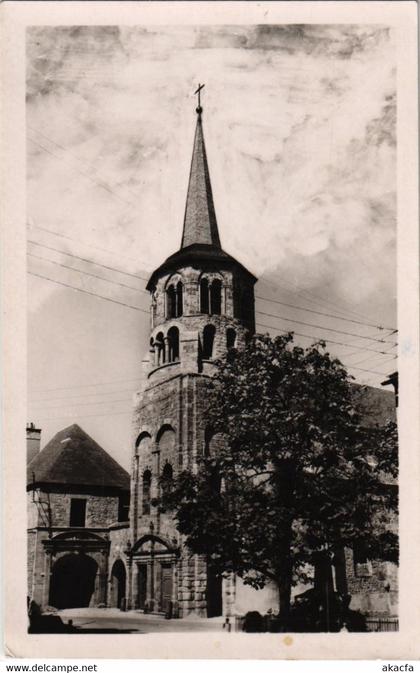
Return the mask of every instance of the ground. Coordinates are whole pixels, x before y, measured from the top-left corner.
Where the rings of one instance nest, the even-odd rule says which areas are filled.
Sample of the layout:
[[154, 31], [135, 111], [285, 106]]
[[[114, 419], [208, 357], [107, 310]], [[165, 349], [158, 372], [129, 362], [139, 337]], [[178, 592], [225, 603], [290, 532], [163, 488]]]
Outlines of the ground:
[[159, 632], [201, 632], [218, 631], [223, 632], [223, 624], [226, 619], [222, 617], [210, 618], [204, 618], [176, 619], [168, 620], [161, 616], [145, 614], [136, 611], [122, 612], [116, 608], [76, 608], [57, 611], [57, 614], [66, 625], [71, 619], [74, 626], [83, 631], [104, 632], [148, 633]]

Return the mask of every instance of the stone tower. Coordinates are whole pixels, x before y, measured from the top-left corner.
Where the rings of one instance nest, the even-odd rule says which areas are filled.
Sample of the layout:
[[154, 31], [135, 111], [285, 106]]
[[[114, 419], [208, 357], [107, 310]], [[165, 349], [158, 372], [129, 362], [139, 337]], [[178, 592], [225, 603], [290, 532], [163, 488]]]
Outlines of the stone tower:
[[130, 522], [131, 538], [128, 548], [129, 566], [129, 607], [154, 612], [167, 612], [183, 617], [189, 614], [215, 616], [228, 610], [229, 583], [211, 575], [207, 570], [205, 559], [190, 554], [176, 528], [170, 513], [161, 511], [155, 504], [163, 488], [169, 488], [178, 471], [196, 466], [201, 455], [211, 453], [218, 440], [206, 425], [205, 411], [208, 382], [214, 371], [214, 360], [231, 347], [241, 347], [255, 328], [254, 305], [254, 286], [256, 279], [247, 269], [222, 249], [219, 236], [203, 133], [202, 109], [199, 103], [186, 204], [181, 247], [153, 272], [147, 284], [151, 297], [151, 325], [149, 358], [146, 364], [143, 388], [137, 395], [134, 411], [133, 455]]

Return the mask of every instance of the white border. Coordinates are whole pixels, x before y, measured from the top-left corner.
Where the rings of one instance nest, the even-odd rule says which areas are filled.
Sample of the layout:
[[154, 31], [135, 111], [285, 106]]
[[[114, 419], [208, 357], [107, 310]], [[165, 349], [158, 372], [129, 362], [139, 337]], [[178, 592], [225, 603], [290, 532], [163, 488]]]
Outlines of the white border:
[[[419, 564], [420, 542], [419, 509], [420, 500], [419, 419], [418, 220], [417, 175], [417, 6], [414, 2], [154, 2], [5, 2], [0, 5], [1, 30], [2, 100], [1, 142], [6, 161], [2, 177], [3, 204], [1, 213], [2, 235], [2, 264], [3, 352], [5, 503], [6, 653], [13, 657], [94, 657], [149, 658], [326, 659], [393, 658], [416, 659], [420, 652], [420, 617]], [[401, 521], [400, 633], [273, 635], [220, 634], [74, 635], [28, 635], [25, 611], [26, 597], [26, 515], [24, 498], [25, 470], [26, 387], [25, 198], [25, 28], [29, 25], [48, 25], [211, 24], [299, 23], [377, 23], [395, 26], [397, 38], [398, 138], [398, 313], [400, 336], [400, 391]]]

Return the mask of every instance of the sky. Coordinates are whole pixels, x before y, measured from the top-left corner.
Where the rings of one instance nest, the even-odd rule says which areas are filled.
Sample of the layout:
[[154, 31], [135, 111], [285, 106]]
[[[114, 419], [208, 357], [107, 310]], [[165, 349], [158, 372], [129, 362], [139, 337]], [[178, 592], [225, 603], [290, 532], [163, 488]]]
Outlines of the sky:
[[147, 350], [149, 297], [144, 288], [151, 271], [180, 246], [195, 123], [195, 90], [199, 82], [205, 82], [202, 98], [204, 132], [222, 247], [260, 278], [256, 286], [257, 330], [274, 334], [293, 329], [303, 347], [320, 338], [328, 339], [328, 350], [341, 359], [358, 382], [378, 386], [396, 367], [396, 143], [395, 45], [392, 30], [382, 25], [312, 25], [31, 27], [27, 32], [28, 409], [28, 419], [42, 428], [42, 445], [65, 426], [76, 422], [128, 469], [131, 461], [131, 398], [139, 383], [141, 362]]

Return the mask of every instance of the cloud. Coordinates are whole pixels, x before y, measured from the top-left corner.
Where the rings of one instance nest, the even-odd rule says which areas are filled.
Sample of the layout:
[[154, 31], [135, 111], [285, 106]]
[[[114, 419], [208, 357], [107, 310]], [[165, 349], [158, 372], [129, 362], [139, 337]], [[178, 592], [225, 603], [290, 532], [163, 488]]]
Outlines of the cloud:
[[[30, 239], [144, 278], [180, 245], [195, 120], [194, 91], [198, 81], [204, 82], [204, 129], [219, 228], [224, 248], [261, 278], [258, 294], [323, 310], [357, 311], [386, 324], [395, 324], [395, 82], [393, 33], [385, 26], [282, 25], [278, 26], [139, 26], [31, 27], [27, 32], [27, 209], [32, 225]], [[31, 387], [52, 388], [137, 377], [139, 360], [147, 350], [148, 316], [142, 313], [29, 276], [29, 380]], [[130, 290], [30, 257], [30, 270], [148, 310], [148, 296], [140, 291], [146, 282], [28, 244], [28, 251], [140, 289]], [[71, 420], [48, 420], [70, 412], [31, 407], [36, 422], [38, 413], [46, 438], [70, 422], [78, 422], [121, 462], [130, 465], [130, 415], [112, 415], [117, 407], [100, 404], [84, 414], [80, 406], [71, 411]], [[294, 325], [274, 318], [267, 320], [285, 329]], [[326, 336], [318, 330], [302, 327], [299, 331]], [[117, 408], [129, 412], [130, 401]]]

